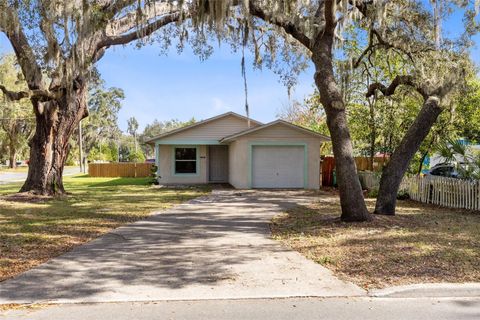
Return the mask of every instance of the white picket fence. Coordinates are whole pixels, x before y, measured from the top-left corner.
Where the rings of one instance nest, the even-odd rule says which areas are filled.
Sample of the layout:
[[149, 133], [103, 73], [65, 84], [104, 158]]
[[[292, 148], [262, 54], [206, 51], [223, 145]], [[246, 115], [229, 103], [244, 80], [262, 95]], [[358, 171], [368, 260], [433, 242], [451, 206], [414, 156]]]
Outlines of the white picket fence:
[[472, 210], [480, 210], [480, 181], [471, 181], [451, 178], [430, 176], [414, 176], [412, 177], [405, 177], [400, 188], [408, 193], [412, 200], [453, 208], [460, 208]]

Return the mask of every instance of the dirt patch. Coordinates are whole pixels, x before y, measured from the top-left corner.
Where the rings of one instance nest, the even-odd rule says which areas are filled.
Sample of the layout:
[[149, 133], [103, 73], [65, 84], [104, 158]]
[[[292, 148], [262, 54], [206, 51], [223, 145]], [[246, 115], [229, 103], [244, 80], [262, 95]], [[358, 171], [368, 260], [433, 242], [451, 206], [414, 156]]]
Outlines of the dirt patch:
[[31, 310], [43, 308], [50, 306], [49, 304], [0, 304], [0, 316], [2, 312], [14, 310]]
[[[397, 216], [374, 216], [372, 221], [363, 223], [344, 223], [339, 220], [340, 209], [338, 196], [332, 192], [325, 192], [320, 196], [320, 200], [308, 206], [300, 206], [273, 220], [271, 227], [274, 237], [309, 258], [333, 270], [336, 274], [365, 288], [382, 288], [387, 286], [428, 282], [480, 282], [480, 214], [463, 210], [447, 209], [418, 203], [411, 201], [398, 201]], [[367, 204], [372, 211], [376, 199], [366, 199]]]

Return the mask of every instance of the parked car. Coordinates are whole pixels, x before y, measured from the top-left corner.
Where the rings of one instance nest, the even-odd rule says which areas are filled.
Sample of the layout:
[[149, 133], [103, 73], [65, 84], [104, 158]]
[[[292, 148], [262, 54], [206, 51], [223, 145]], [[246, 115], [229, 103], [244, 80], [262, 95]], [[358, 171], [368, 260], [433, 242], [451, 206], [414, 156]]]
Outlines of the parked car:
[[431, 168], [428, 174], [428, 175], [455, 178], [459, 178], [460, 176], [456, 168], [456, 164], [445, 163], [441, 163], [443, 164], [438, 164]]

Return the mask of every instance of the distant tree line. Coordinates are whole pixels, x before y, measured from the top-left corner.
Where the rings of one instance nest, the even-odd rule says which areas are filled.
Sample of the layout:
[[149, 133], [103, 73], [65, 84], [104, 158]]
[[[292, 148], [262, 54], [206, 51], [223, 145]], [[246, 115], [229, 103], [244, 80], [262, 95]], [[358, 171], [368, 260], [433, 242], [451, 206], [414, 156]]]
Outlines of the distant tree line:
[[[154, 154], [152, 148], [144, 144], [145, 140], [160, 134], [195, 122], [193, 117], [185, 122], [175, 119], [163, 121], [155, 120], [151, 123], [147, 124], [142, 132], [139, 132], [139, 124], [136, 118], [132, 117], [127, 120], [127, 132], [123, 132], [119, 127], [118, 117], [125, 95], [123, 89], [112, 87], [108, 89], [99, 74], [95, 74], [90, 84], [87, 98], [89, 117], [84, 119], [81, 123], [82, 129], [82, 137], [83, 159], [84, 163], [99, 161], [143, 162], [148, 158], [153, 158]], [[4, 164], [8, 162], [11, 168], [16, 167], [16, 162], [28, 160], [29, 156], [28, 143], [35, 129], [35, 122], [31, 104], [28, 100], [12, 101], [5, 99], [4, 95], [0, 90], [0, 163]], [[14, 55], [5, 55], [0, 58], [0, 82], [18, 90], [24, 89], [26, 85]], [[78, 134], [73, 134], [70, 139], [71, 149], [65, 165], [78, 165], [80, 161], [79, 138]]]

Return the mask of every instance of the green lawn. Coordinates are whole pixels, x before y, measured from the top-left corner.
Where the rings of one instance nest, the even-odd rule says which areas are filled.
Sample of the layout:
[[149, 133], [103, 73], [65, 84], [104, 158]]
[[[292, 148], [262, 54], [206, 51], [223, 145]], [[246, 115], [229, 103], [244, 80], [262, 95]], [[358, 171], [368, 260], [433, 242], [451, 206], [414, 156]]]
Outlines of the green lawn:
[[8, 167], [2, 166], [0, 166], [0, 172], [28, 172], [28, 166], [24, 166], [13, 168], [13, 169]]
[[[87, 176], [76, 176], [64, 178], [66, 190], [71, 194], [67, 197], [37, 203], [10, 201], [0, 198], [0, 281], [13, 276], [35, 266], [76, 246], [99, 236], [118, 226], [144, 218], [154, 211], [164, 209], [174, 205], [208, 193], [208, 188], [196, 188], [181, 190], [155, 188], [149, 185], [148, 178], [91, 178]], [[4, 196], [18, 191], [21, 185], [17, 184], [0, 185], [0, 196]]]
[[[14, 172], [12, 173], [21, 172], [28, 172], [28, 166], [19, 166], [13, 169], [6, 166], [0, 166], [0, 172]], [[65, 168], [68, 168], [73, 167], [75, 166], [65, 166]]]

